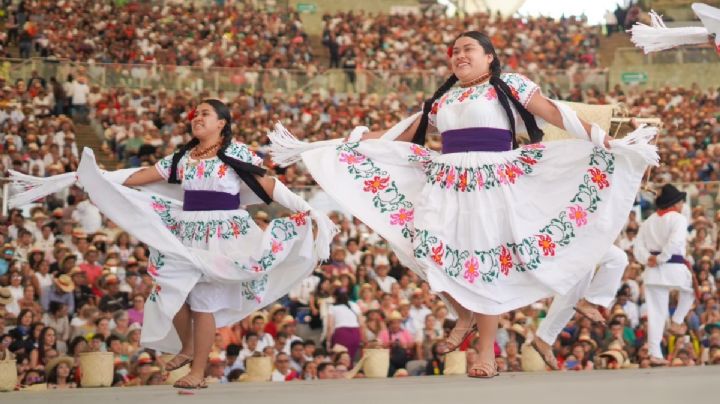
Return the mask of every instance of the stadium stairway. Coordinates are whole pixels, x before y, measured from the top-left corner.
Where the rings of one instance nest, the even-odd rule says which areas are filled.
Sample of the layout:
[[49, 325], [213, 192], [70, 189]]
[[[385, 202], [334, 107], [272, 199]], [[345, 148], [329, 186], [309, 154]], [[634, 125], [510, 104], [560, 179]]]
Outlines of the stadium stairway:
[[322, 44], [322, 35], [308, 35], [311, 50], [314, 60], [318, 62], [319, 66], [326, 67], [329, 65], [329, 51], [327, 47]]
[[600, 40], [600, 45], [598, 53], [598, 64], [602, 67], [610, 67], [613, 63], [616, 49], [624, 47], [635, 47], [630, 40], [630, 36], [625, 33], [615, 33], [609, 37], [602, 36]]
[[90, 125], [78, 123], [77, 121], [74, 123], [76, 132], [76, 142], [80, 153], [84, 147], [90, 147], [95, 153], [96, 161], [101, 168], [112, 170], [116, 169], [118, 165], [118, 161], [115, 156], [106, 154], [101, 151], [102, 141], [96, 133], [94, 128]]

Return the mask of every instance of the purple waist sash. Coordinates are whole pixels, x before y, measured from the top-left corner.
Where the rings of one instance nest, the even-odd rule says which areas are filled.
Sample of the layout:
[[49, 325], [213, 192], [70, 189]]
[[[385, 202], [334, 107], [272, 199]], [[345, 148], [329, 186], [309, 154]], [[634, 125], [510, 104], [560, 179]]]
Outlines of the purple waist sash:
[[[682, 255], [674, 254], [669, 259], [666, 263], [670, 263], [685, 264], [685, 260], [683, 256]], [[658, 251], [651, 251], [651, 255], [656, 256], [660, 254], [660, 252]]]
[[512, 150], [512, 132], [506, 129], [479, 127], [473, 127], [446, 131], [442, 133], [442, 154], [456, 153], [477, 151], [486, 152], [502, 152]]
[[231, 194], [223, 192], [200, 190], [185, 190], [183, 208], [184, 211], [201, 211], [224, 210], [234, 210], [239, 208], [240, 202], [239, 194]]

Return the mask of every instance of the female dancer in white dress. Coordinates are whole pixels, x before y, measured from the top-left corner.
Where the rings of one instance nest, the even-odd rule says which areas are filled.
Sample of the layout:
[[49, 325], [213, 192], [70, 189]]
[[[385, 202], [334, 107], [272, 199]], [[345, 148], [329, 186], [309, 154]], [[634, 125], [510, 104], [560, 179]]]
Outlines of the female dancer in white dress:
[[[623, 226], [647, 166], [658, 161], [656, 149], [647, 142], [656, 134], [654, 129], [640, 128], [623, 139], [609, 141], [600, 127], [579, 120], [572, 110], [541, 95], [537, 85], [519, 74], [501, 74], [501, 64], [488, 36], [476, 31], [461, 34], [452, 45], [450, 59], [453, 74], [424, 105], [422, 115], [408, 118], [385, 133], [365, 133], [362, 141], [301, 143], [280, 126], [271, 136], [275, 161], [287, 165], [301, 158], [318, 184], [345, 208], [389, 241], [402, 262], [428, 281], [435, 292], [442, 293], [452, 304], [460, 317], [448, 340], [455, 350], [471, 329], [478, 327], [483, 347], [467, 374], [472, 377], [493, 377], [496, 373], [493, 346], [499, 314], [557, 294], [565, 294], [592, 271]], [[543, 138], [534, 116], [566, 130], [580, 140], [537, 143]], [[442, 133], [442, 154], [438, 154], [423, 147], [428, 122]], [[532, 143], [519, 148], [515, 135], [524, 127]]]
[[[153, 167], [105, 172], [96, 169], [91, 150], [86, 150], [77, 173], [78, 180], [96, 206], [113, 221], [151, 248], [150, 260], [147, 270], [155, 279], [155, 286], [145, 306], [141, 343], [145, 347], [178, 354], [167, 365], [167, 369], [175, 369], [191, 362], [191, 373], [177, 381], [176, 388], [205, 388], [204, 373], [216, 328], [236, 322], [282, 296], [296, 283], [308, 276], [320, 258], [326, 258], [335, 227], [325, 215], [315, 215], [308, 204], [278, 181], [264, 175], [265, 170], [260, 167], [262, 160], [251, 153], [247, 146], [232, 140], [230, 112], [221, 101], [209, 99], [199, 104], [191, 119], [193, 139], [176, 153], [161, 160]], [[14, 197], [14, 204], [20, 204], [75, 182], [75, 172], [43, 180], [12, 173], [16, 184], [37, 186]], [[297, 213], [288, 218], [274, 219], [263, 232], [241, 206], [261, 201], [269, 203], [273, 200]], [[314, 244], [311, 216], [317, 224], [318, 236]], [[126, 187], [141, 187], [142, 192]], [[167, 185], [166, 180], [182, 187]]]

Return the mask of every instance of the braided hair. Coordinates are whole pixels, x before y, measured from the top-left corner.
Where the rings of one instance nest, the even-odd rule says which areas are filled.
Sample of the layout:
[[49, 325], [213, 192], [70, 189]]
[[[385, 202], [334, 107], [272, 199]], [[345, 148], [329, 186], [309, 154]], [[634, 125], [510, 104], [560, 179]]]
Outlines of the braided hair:
[[[232, 168], [245, 183], [268, 204], [272, 201], [271, 197], [265, 192], [255, 178], [254, 175], [265, 176], [266, 170], [262, 168], [254, 165], [231, 157], [226, 154], [228, 148], [232, 143], [231, 117], [229, 109], [224, 103], [216, 99], [205, 99], [200, 104], [207, 104], [211, 106], [217, 114], [218, 118], [224, 120], [225, 124], [221, 131], [221, 145], [217, 152], [217, 157], [224, 163]], [[184, 145], [173, 155], [168, 182], [178, 184], [181, 182], [177, 177], [177, 166], [184, 155], [191, 149], [199, 144], [199, 140], [194, 136], [191, 141]]]
[[[523, 106], [521, 102], [512, 95], [512, 89], [500, 77], [502, 68], [494, 46], [488, 36], [478, 31], [468, 31], [458, 36], [455, 41], [463, 37], [468, 37], [476, 40], [482, 47], [486, 54], [492, 55], [493, 59], [490, 65], [490, 72], [491, 76], [489, 82], [495, 90], [499, 101], [509, 120], [512, 136], [513, 148], [518, 148], [518, 143], [516, 137], [515, 118], [510, 103], [514, 106], [522, 118], [530, 138], [531, 143], [537, 143], [542, 140], [543, 132], [538, 126], [534, 116]], [[435, 101], [442, 97], [459, 79], [453, 74], [438, 89], [431, 98], [424, 101], [419, 125], [411, 142], [421, 145], [425, 143], [429, 114]]]

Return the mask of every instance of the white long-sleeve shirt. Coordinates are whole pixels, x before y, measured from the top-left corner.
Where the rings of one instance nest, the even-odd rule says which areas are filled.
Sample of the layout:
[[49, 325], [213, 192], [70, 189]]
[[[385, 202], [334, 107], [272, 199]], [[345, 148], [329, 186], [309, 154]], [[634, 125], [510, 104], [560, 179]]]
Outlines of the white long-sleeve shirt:
[[76, 210], [72, 214], [72, 219], [78, 222], [81, 228], [88, 234], [92, 234], [100, 230], [102, 226], [102, 217], [98, 208], [93, 205], [89, 200], [83, 200], [77, 204]]
[[661, 216], [656, 213], [650, 216], [641, 226], [633, 248], [635, 258], [645, 266], [655, 251], [660, 253], [656, 256], [658, 267], [647, 267], [643, 275], [645, 285], [676, 287], [692, 291], [692, 276], [685, 264], [668, 262], [673, 255], [679, 255], [685, 257], [686, 251], [686, 242], [688, 234], [688, 221], [682, 214], [675, 212], [668, 212]]

